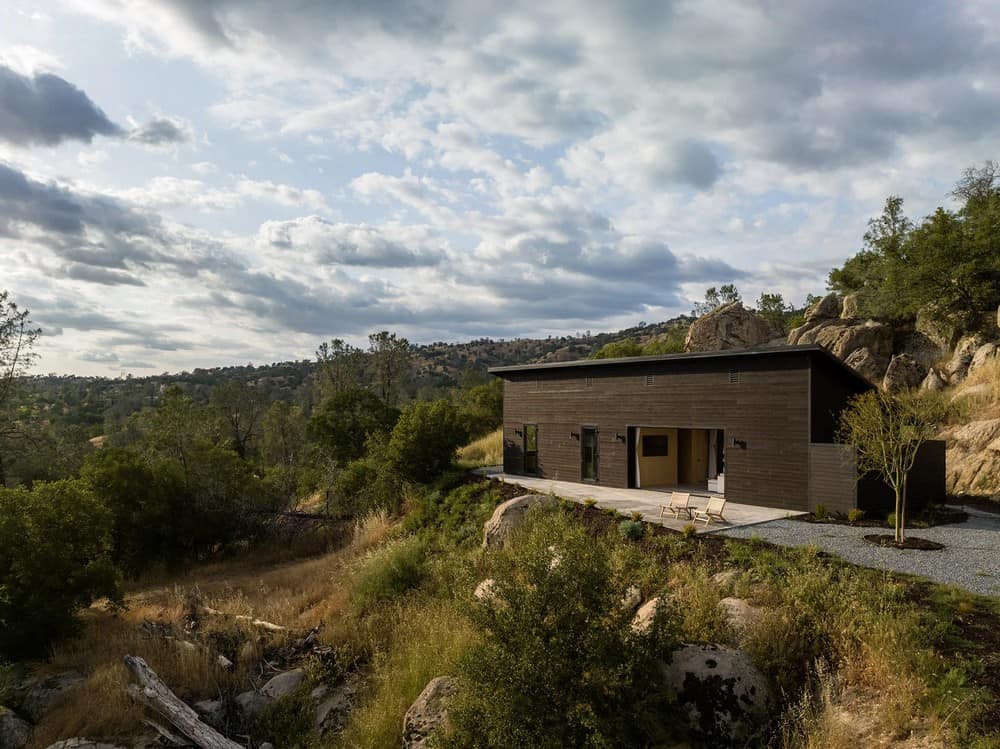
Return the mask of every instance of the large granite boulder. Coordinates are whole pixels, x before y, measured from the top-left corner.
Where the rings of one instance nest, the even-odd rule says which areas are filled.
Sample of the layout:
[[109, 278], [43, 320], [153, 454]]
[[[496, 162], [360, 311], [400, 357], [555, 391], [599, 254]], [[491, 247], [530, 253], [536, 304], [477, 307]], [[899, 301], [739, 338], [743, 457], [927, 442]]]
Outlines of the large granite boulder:
[[436, 731], [446, 725], [448, 704], [456, 691], [455, 681], [451, 677], [441, 676], [431, 680], [405, 714], [403, 722], [403, 749], [425, 749], [430, 746], [430, 739]]
[[73, 689], [84, 681], [85, 677], [77, 671], [68, 671], [45, 676], [32, 677], [22, 685], [21, 710], [31, 721], [37, 723], [45, 714], [68, 694]]
[[32, 730], [31, 725], [8, 708], [0, 706], [0, 749], [20, 749], [28, 743]]
[[348, 717], [356, 702], [358, 692], [362, 685], [362, 680], [360, 674], [353, 672], [345, 677], [343, 681], [334, 686], [320, 685], [312, 690], [311, 696], [316, 706], [314, 726], [318, 734], [335, 733], [343, 729], [346, 724]]
[[977, 335], [968, 335], [961, 338], [956, 345], [951, 359], [945, 369], [950, 384], [954, 385], [962, 381], [967, 375], [976, 352], [985, 342]]
[[736, 636], [737, 640], [741, 640], [746, 633], [753, 627], [761, 613], [761, 609], [752, 605], [745, 599], [733, 597], [727, 597], [720, 600], [719, 605], [723, 611], [730, 626]]
[[632, 630], [638, 634], [645, 634], [651, 629], [657, 612], [662, 601], [661, 597], [654, 597], [640, 606], [633, 618], [631, 625]]
[[897, 336], [895, 344], [895, 350], [900, 353], [906, 353], [923, 366], [925, 370], [940, 363], [948, 357], [951, 348], [940, 346], [932, 339], [926, 335], [917, 331], [909, 331]]
[[304, 669], [299, 668], [280, 673], [270, 679], [260, 690], [264, 696], [274, 700], [280, 699], [293, 693], [304, 681], [306, 677]]
[[846, 320], [853, 320], [860, 317], [860, 299], [858, 293], [853, 293], [843, 296], [840, 318]]
[[919, 387], [926, 375], [927, 369], [908, 354], [900, 354], [892, 357], [882, 381], [882, 388], [888, 392], [892, 392]]
[[675, 694], [690, 732], [701, 744], [714, 747], [745, 746], [765, 726], [772, 698], [770, 688], [765, 677], [754, 665], [748, 654], [741, 650], [717, 645], [685, 645], [672, 654], [670, 662], [662, 665], [661, 669], [666, 686]]
[[893, 331], [889, 325], [871, 320], [858, 323], [839, 320], [823, 320], [818, 322], [808, 322], [790, 332], [788, 341], [790, 345], [818, 344], [826, 349], [842, 360], [846, 360], [851, 353], [860, 348], [867, 348], [878, 360], [884, 360], [887, 367], [893, 351]]
[[700, 317], [691, 324], [685, 342], [685, 350], [690, 352], [709, 351], [749, 348], [765, 344], [774, 337], [774, 331], [769, 323], [753, 311], [745, 309], [740, 301], [736, 301], [722, 306]]
[[510, 499], [497, 506], [491, 518], [484, 523], [484, 533], [483, 548], [501, 548], [513, 529], [523, 524], [529, 510], [536, 505], [551, 504], [558, 502], [556, 498], [550, 495], [536, 494], [529, 494]]
[[1000, 344], [993, 342], [988, 342], [977, 348], [969, 364], [968, 373], [971, 374], [985, 365], [992, 360], [997, 359], [1000, 354]]
[[941, 374], [936, 368], [931, 368], [920, 385], [920, 389], [925, 391], [938, 392], [945, 389], [947, 382]]
[[1000, 418], [975, 420], [965, 424], [949, 427], [937, 437], [947, 442], [946, 463], [946, 488], [952, 494], [965, 493], [975, 495], [989, 495], [1000, 492]]
[[842, 311], [842, 303], [840, 297], [835, 293], [831, 293], [821, 298], [806, 310], [804, 316], [805, 322], [810, 322], [835, 319], [841, 317]]
[[845, 363], [865, 378], [871, 382], [879, 382], [883, 376], [886, 369], [887, 365], [883, 359], [875, 357], [871, 351], [866, 348], [860, 348], [851, 353], [846, 359]]

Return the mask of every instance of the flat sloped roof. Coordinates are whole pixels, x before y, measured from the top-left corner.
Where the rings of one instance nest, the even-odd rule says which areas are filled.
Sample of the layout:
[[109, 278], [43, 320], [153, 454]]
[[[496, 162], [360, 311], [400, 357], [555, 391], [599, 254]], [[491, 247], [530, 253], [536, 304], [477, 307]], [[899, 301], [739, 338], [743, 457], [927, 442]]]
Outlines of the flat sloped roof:
[[750, 357], [763, 357], [798, 353], [815, 354], [834, 364], [839, 369], [868, 386], [873, 386], [869, 381], [824, 348], [815, 344], [805, 344], [728, 350], [600, 359], [585, 359], [562, 362], [554, 362], [492, 367], [488, 369], [489, 373], [501, 376], [505, 374], [531, 371], [568, 369], [582, 367], [598, 367], [695, 360], [720, 360]]

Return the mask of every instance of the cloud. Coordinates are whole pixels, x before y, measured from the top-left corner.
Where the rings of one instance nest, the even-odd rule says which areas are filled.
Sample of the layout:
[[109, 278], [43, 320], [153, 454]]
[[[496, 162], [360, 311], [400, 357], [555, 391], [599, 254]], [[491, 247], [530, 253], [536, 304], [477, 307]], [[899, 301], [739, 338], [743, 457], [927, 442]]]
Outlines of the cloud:
[[142, 286], [146, 285], [143, 281], [130, 273], [76, 263], [71, 263], [66, 266], [64, 272], [67, 278], [85, 281], [109, 286], [122, 285]]
[[237, 183], [236, 190], [240, 195], [255, 199], [274, 202], [282, 205], [294, 207], [306, 207], [315, 210], [327, 210], [328, 206], [321, 192], [313, 189], [303, 189], [285, 184], [279, 184], [266, 180], [254, 180], [243, 176]]
[[151, 120], [140, 126], [132, 128], [127, 135], [128, 140], [147, 146], [158, 147], [183, 143], [191, 140], [191, 133], [190, 126], [182, 120], [176, 118], [158, 117]]
[[302, 254], [319, 263], [339, 265], [384, 268], [409, 268], [436, 265], [444, 259], [445, 244], [426, 227], [385, 224], [381, 226], [358, 224], [334, 223], [317, 216], [309, 216], [288, 221], [271, 221], [263, 223], [258, 233], [258, 241], [266, 246], [281, 250], [291, 263], [291, 257]]
[[0, 139], [19, 146], [39, 145], [52, 146], [71, 140], [90, 142], [98, 135], [113, 137], [122, 136], [122, 131], [83, 91], [59, 76], [49, 73], [37, 73], [33, 75], [24, 75], [0, 64]]

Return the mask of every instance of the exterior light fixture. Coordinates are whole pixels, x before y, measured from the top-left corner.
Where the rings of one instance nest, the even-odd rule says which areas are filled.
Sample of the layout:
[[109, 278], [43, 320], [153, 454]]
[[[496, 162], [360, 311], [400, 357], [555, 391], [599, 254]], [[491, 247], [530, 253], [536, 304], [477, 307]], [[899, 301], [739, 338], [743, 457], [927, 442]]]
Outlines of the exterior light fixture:
[[619, 432], [615, 432], [615, 439], [623, 443], [625, 443], [627, 439], [625, 435]]

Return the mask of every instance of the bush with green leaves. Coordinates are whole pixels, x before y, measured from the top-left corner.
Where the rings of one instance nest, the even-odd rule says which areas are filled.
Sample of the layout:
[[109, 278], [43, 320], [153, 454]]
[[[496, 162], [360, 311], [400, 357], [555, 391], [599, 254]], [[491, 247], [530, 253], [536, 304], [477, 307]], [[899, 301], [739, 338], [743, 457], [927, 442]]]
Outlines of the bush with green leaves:
[[645, 527], [642, 522], [634, 520], [627, 519], [620, 522], [618, 526], [619, 532], [623, 538], [632, 541], [640, 540], [644, 534]]
[[389, 438], [385, 455], [401, 477], [407, 480], [427, 484], [446, 471], [454, 460], [457, 449], [468, 441], [465, 426], [457, 408], [447, 400], [415, 402], [405, 407]]
[[311, 438], [317, 441], [331, 457], [339, 463], [346, 463], [364, 456], [367, 441], [373, 434], [391, 432], [400, 414], [398, 410], [384, 401], [372, 391], [364, 388], [353, 387], [342, 391], [323, 402], [315, 411], [308, 425], [308, 432]]
[[661, 606], [649, 632], [641, 633], [631, 629], [632, 612], [621, 604], [630, 582], [617, 572], [612, 562], [613, 541], [608, 537], [593, 539], [581, 525], [556, 508], [532, 510], [527, 524], [512, 537], [511, 548], [492, 559], [493, 599], [472, 605], [470, 615], [485, 637], [471, 649], [460, 667], [461, 687], [451, 717], [454, 728], [445, 745], [456, 747], [590, 747], [641, 746], [665, 739], [656, 721], [667, 703], [657, 685], [661, 683], [656, 660], [670, 651], [673, 642], [667, 622], [668, 606]]
[[112, 561], [112, 514], [84, 482], [76, 479], [47, 483], [38, 483], [32, 488], [0, 489], [0, 656], [16, 659], [39, 654], [51, 641], [72, 633], [77, 626], [76, 613], [100, 597], [119, 598], [117, 573]]
[[378, 550], [366, 559], [354, 582], [351, 599], [355, 606], [362, 611], [369, 609], [373, 604], [393, 599], [418, 586], [424, 577], [427, 552], [426, 542], [418, 536], [411, 536], [394, 542]]

